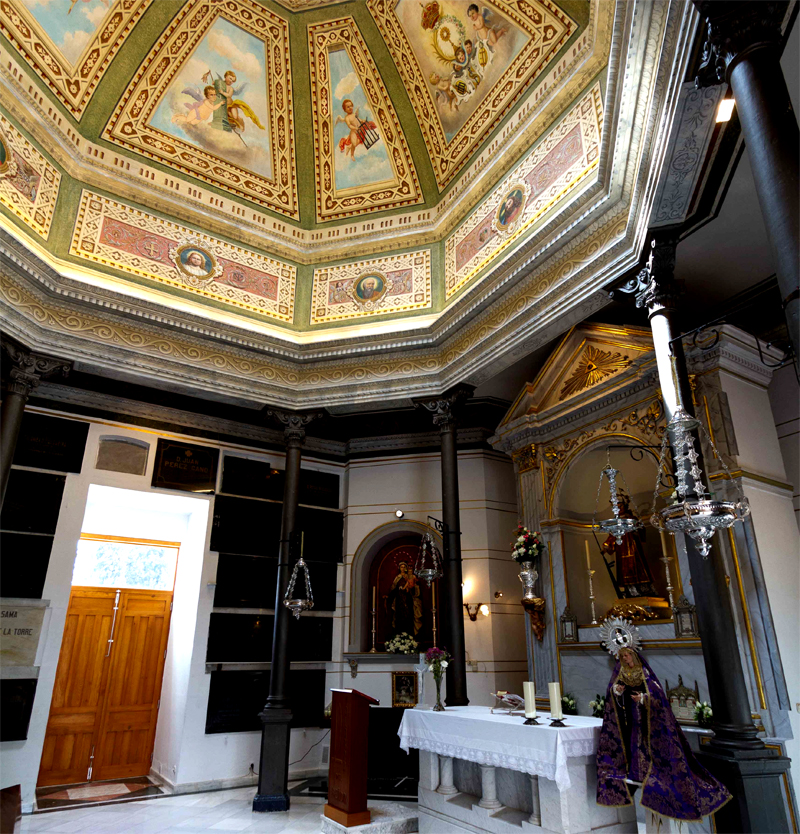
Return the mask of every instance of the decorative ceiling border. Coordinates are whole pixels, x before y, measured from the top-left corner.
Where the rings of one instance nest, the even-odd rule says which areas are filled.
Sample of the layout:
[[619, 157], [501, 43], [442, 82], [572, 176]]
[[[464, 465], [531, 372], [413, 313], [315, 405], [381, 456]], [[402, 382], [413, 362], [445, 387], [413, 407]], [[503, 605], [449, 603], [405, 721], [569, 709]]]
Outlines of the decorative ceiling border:
[[600, 85], [597, 81], [588, 92], [504, 179], [445, 242], [445, 290], [447, 300], [463, 287], [487, 265], [507, 249], [550, 209], [568, 195], [598, 167], [603, 109]]
[[83, 189], [70, 249], [71, 255], [126, 272], [230, 306], [281, 321], [293, 322], [294, 314], [296, 267], [224, 242]]
[[[414, 164], [400, 123], [379, 72], [353, 18], [348, 17], [308, 26], [309, 57], [316, 185], [316, 216], [318, 222], [344, 218], [374, 210], [395, 209], [424, 202]], [[335, 161], [334, 118], [330, 84], [329, 53], [337, 49], [345, 49], [354, 68], [387, 150], [394, 175], [394, 182], [375, 183], [338, 192], [335, 185]]]
[[[189, 0], [172, 21], [140, 67], [121, 99], [102, 134], [104, 139], [224, 190], [299, 221], [294, 140], [289, 28], [287, 21], [252, 0], [227, 0], [223, 3], [206, 3], [201, 0]], [[255, 174], [182, 140], [166, 134], [148, 124], [173, 78], [215, 21], [221, 17], [260, 39], [265, 44], [266, 76], [271, 111], [270, 128], [273, 179]]]
[[[429, 85], [391, 3], [387, 0], [367, 0], [367, 6], [383, 36], [396, 67], [407, 89], [421, 129], [440, 192], [452, 180], [512, 106], [538, 75], [545, 70], [577, 28], [577, 24], [549, 0], [494, 0], [500, 11], [532, 36], [494, 87], [449, 142], [446, 138]], [[542, 34], [546, 25], [556, 26], [556, 32], [549, 46], [542, 50]]]
[[14, 3], [9, 0], [0, 0], [0, 29], [24, 59], [76, 120], [80, 121], [94, 91], [129, 32], [154, 0], [116, 0], [100, 27], [95, 32], [74, 67], [65, 59], [33, 15], [19, 3]]
[[0, 144], [2, 151], [0, 158], [0, 203], [44, 239], [48, 238], [61, 181], [61, 174], [14, 126], [10, 121], [0, 114]]
[[318, 269], [314, 269], [310, 323], [315, 324], [431, 307], [431, 252], [426, 249], [408, 253]]

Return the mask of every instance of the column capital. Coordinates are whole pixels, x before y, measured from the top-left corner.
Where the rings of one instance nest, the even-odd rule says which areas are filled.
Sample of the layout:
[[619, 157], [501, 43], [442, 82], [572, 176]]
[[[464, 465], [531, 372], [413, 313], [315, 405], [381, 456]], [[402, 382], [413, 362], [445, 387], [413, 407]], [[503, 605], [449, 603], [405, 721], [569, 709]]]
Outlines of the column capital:
[[415, 407], [423, 409], [431, 413], [434, 425], [445, 431], [455, 427], [456, 414], [460, 406], [471, 397], [475, 387], [462, 382], [438, 397], [422, 398], [413, 400]]
[[43, 378], [57, 374], [67, 376], [72, 367], [73, 362], [33, 352], [16, 343], [2, 339], [2, 349], [10, 360], [13, 366], [9, 371], [5, 386], [7, 392], [21, 395], [27, 399]]
[[634, 294], [637, 308], [646, 308], [650, 313], [659, 308], [675, 309], [683, 294], [683, 282], [675, 280], [674, 275], [676, 257], [677, 237], [653, 238], [650, 244], [650, 254], [644, 267], [618, 289], [621, 293]]
[[692, 0], [705, 23], [706, 36], [701, 63], [695, 80], [697, 87], [712, 86], [729, 82], [731, 73], [738, 60], [755, 49], [766, 47], [773, 48], [778, 45], [781, 35], [781, 25], [789, 4], [784, 0], [760, 0], [756, 2], [742, 2], [738, 0]]
[[320, 411], [314, 412], [294, 412], [272, 407], [264, 410], [265, 417], [277, 420], [284, 428], [284, 436], [288, 446], [303, 444], [306, 434], [306, 428], [311, 422], [324, 416], [324, 412]]

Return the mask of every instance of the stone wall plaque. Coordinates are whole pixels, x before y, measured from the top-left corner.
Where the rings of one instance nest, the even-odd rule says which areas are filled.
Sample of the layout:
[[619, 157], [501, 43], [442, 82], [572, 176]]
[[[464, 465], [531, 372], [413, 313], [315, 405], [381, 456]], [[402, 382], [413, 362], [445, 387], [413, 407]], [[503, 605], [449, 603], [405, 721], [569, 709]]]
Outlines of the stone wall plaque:
[[45, 612], [50, 600], [10, 598], [0, 598], [0, 666], [22, 666], [29, 667], [34, 665]]
[[169, 439], [159, 438], [152, 481], [153, 487], [192, 492], [214, 493], [216, 487], [216, 476], [219, 451], [215, 448], [184, 443]]

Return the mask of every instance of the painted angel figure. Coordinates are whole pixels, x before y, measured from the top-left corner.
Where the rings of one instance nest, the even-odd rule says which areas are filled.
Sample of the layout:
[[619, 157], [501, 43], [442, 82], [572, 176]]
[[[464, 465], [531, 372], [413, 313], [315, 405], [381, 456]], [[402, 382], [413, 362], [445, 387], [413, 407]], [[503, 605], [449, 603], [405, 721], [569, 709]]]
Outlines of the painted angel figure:
[[349, 135], [341, 139], [339, 143], [339, 151], [350, 155], [351, 159], [355, 160], [355, 152], [358, 146], [363, 144], [368, 150], [368, 146], [365, 141], [367, 131], [375, 131], [377, 126], [374, 122], [360, 119], [359, 114], [359, 108], [355, 108], [351, 99], [343, 99], [342, 106], [345, 116], [338, 115], [334, 123], [334, 127], [342, 121], [349, 130]]
[[480, 9], [476, 3], [471, 3], [466, 12], [472, 23], [477, 44], [477, 50], [478, 62], [482, 68], [485, 68], [490, 59], [490, 55], [494, 52], [494, 48], [500, 38], [508, 32], [509, 27], [499, 22], [495, 22], [495, 13], [487, 8]]

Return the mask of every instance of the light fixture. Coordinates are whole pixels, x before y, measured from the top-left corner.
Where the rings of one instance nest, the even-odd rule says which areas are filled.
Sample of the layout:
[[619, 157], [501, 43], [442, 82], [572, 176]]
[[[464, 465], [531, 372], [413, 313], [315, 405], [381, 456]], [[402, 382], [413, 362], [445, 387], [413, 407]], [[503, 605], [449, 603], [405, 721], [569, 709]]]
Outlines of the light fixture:
[[[301, 613], [314, 607], [314, 603], [308, 568], [303, 558], [303, 539], [304, 535], [301, 531], [300, 546], [300, 555], [293, 569], [285, 594], [283, 602], [284, 606], [290, 610], [297, 620]], [[295, 586], [300, 568], [304, 570], [306, 597], [295, 596], [294, 593]]]
[[499, 599], [503, 597], [503, 593], [499, 591], [496, 591], [494, 595], [495, 599]]
[[719, 103], [715, 119], [716, 123], [721, 123], [728, 122], [732, 115], [735, 103], [735, 99], [731, 97], [721, 99]]
[[[702, 433], [729, 480], [733, 480], [727, 466], [712, 440], [700, 422], [679, 405], [668, 424], [662, 443], [659, 467], [660, 473], [665, 463], [667, 450], [671, 436], [672, 442], [676, 483], [674, 503], [651, 515], [651, 523], [659, 530], [666, 529], [673, 533], [682, 532], [696, 540], [699, 552], [706, 558], [710, 550], [710, 540], [718, 528], [730, 528], [737, 519], [741, 520], [750, 514], [749, 504], [742, 492], [740, 484], [736, 484], [739, 498], [736, 502], [715, 500], [706, 492], [698, 462], [699, 456], [694, 444], [693, 429]], [[658, 496], [659, 480], [657, 478], [653, 501], [654, 509]], [[693, 483], [691, 489], [687, 482], [687, 474], [691, 475]], [[690, 492], [694, 492], [695, 500], [690, 499]]]
[[[617, 476], [621, 475], [628, 498], [630, 497], [630, 490], [624, 477], [621, 472], [610, 465], [610, 449], [607, 449], [607, 465], [601, 470], [596, 499], [595, 511], [593, 517], [593, 527], [597, 528], [608, 534], [613, 535], [617, 545], [621, 545], [624, 535], [643, 527], [637, 516], [634, 508], [631, 517], [625, 517], [621, 515], [619, 491], [617, 485]], [[608, 480], [610, 493], [610, 500], [614, 518], [597, 521], [596, 516], [598, 511], [601, 491], [604, 476]]]
[[487, 604], [483, 603], [464, 603], [464, 607], [466, 610], [470, 620], [474, 622], [477, 621], [478, 612], [485, 616], [489, 616], [489, 608]]
[[404, 511], [398, 509], [396, 510], [395, 511], [395, 516], [399, 519], [403, 518], [404, 516]]
[[577, 643], [579, 639], [577, 621], [577, 616], [572, 613], [568, 606], [566, 606], [560, 618], [561, 628], [561, 641], [564, 643]]
[[430, 588], [433, 581], [439, 579], [443, 574], [440, 556], [429, 527], [423, 534], [413, 572], [415, 576], [427, 582]]

